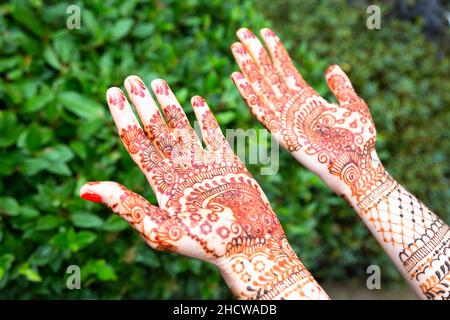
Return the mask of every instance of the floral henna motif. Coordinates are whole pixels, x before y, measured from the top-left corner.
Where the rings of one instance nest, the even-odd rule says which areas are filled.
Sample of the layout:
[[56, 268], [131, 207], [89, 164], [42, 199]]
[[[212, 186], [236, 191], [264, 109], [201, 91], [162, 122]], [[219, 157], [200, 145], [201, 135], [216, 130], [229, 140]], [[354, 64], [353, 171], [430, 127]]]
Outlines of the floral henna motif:
[[144, 134], [142, 130], [136, 125], [132, 126], [128, 126], [126, 129], [122, 129], [121, 138], [129, 153], [131, 154], [135, 154], [139, 152], [146, 143], [147, 139]]
[[[141, 119], [147, 126], [147, 137], [138, 124], [128, 103], [121, 108], [108, 100], [113, 117], [121, 133], [121, 140], [150, 183], [158, 199], [159, 207], [153, 206], [140, 196], [113, 182], [90, 183], [81, 189], [82, 198], [105, 203], [137, 229], [152, 248], [174, 252], [211, 262], [218, 266], [234, 294], [242, 299], [307, 299], [324, 299], [328, 297], [300, 261], [288, 243], [282, 227], [262, 190], [233, 152], [221, 132], [218, 124], [203, 98], [194, 96], [192, 104], [201, 129], [206, 148], [195, 147], [200, 140], [187, 122], [187, 118], [165, 82], [158, 80], [151, 85], [167, 120], [167, 125], [159, 117], [157, 110], [153, 110], [150, 119]], [[148, 104], [135, 103], [138, 113], [144, 114], [140, 108], [148, 108]], [[127, 86], [130, 96], [136, 93], [135, 86]], [[117, 94], [116, 89], [109, 89], [108, 96]]]
[[277, 140], [289, 150], [297, 160], [316, 173], [337, 193], [341, 195], [350, 202], [387, 252], [405, 275], [420, 296], [433, 299], [450, 299], [450, 232], [448, 226], [402, 187], [386, 172], [378, 158], [375, 148], [376, 140], [376, 130], [367, 105], [356, 93], [350, 81], [343, 71], [336, 65], [330, 67], [326, 73], [326, 81], [340, 104], [329, 103], [317, 94], [315, 90], [308, 86], [293, 64], [279, 38], [270, 29], [262, 29], [261, 34], [268, 49], [270, 57], [258, 39], [247, 29], [240, 29], [237, 34], [241, 42], [233, 44], [232, 51], [242, 73], [233, 73], [232, 78], [254, 115], [270, 130]]

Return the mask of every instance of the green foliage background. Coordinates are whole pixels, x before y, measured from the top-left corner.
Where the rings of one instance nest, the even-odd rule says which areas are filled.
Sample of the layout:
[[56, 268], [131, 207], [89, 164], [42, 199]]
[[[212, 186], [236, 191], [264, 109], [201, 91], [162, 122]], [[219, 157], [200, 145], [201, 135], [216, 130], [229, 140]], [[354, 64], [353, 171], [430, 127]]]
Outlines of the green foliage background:
[[[381, 30], [370, 31], [365, 28], [366, 6], [351, 6], [345, 1], [260, 1], [244, 0], [128, 1], [96, 0], [76, 3], [81, 6], [81, 30], [66, 29], [66, 9], [72, 2], [52, 4], [37, 0], [0, 3], [0, 298], [230, 298], [230, 294], [216, 269], [205, 263], [175, 255], [151, 251], [127, 224], [106, 209], [78, 198], [79, 187], [88, 180], [116, 180], [155, 203], [154, 197], [144, 178], [122, 147], [104, 102], [105, 91], [110, 86], [121, 86], [127, 75], [137, 74], [147, 82], [159, 77], [167, 80], [190, 116], [189, 97], [196, 94], [205, 96], [223, 128], [262, 128], [251, 116], [229, 78], [230, 73], [237, 69], [229, 48], [236, 39], [234, 32], [243, 25], [256, 31], [267, 25], [279, 33], [306, 79], [326, 98], [332, 99], [322, 75], [330, 63], [338, 63], [346, 70], [360, 94], [370, 106], [379, 134], [378, 150], [383, 162], [394, 177], [449, 222], [449, 153], [450, 59], [444, 49], [425, 39], [421, 32], [421, 22], [410, 23], [384, 17]], [[283, 224], [289, 240], [306, 265], [320, 281], [336, 281], [346, 283], [351, 279], [364, 283], [368, 264], [381, 264], [385, 284], [401, 283], [399, 275], [352, 210], [316, 177], [298, 165], [285, 151], [281, 151], [279, 174], [261, 177], [259, 165], [250, 165], [249, 169], [261, 184]], [[73, 264], [81, 266], [83, 290], [67, 290], [66, 285], [66, 267]]]

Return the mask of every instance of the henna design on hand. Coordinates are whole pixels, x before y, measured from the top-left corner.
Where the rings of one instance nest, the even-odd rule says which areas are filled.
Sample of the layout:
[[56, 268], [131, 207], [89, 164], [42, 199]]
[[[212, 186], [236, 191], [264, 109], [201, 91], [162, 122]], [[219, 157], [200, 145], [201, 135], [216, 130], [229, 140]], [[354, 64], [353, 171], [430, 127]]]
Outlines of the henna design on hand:
[[260, 32], [271, 55], [271, 59], [258, 39], [247, 29], [240, 29], [237, 34], [242, 43], [232, 44], [232, 51], [243, 73], [233, 73], [232, 78], [253, 113], [274, 134], [276, 139], [292, 153], [302, 163], [320, 176], [339, 194], [344, 194], [348, 188], [351, 192], [351, 197], [358, 206], [364, 207], [373, 201], [373, 193], [381, 183], [389, 189], [392, 185], [392, 180], [385, 172], [379, 161], [375, 151], [376, 131], [366, 104], [356, 95], [348, 78], [338, 66], [331, 66], [326, 73], [327, 82], [339, 101], [339, 105], [330, 103], [317, 94], [315, 90], [308, 86], [294, 66], [277, 36], [270, 29], [264, 29]]
[[237, 297], [247, 299], [308, 299], [327, 299], [327, 296], [303, 265], [289, 245], [281, 225], [262, 190], [230, 148], [215, 118], [203, 98], [197, 96], [192, 98], [191, 102], [203, 136], [204, 148], [181, 107], [166, 82], [162, 80], [153, 80], [151, 87], [163, 112], [161, 113], [143, 82], [137, 76], [129, 76], [125, 82], [125, 86], [141, 120], [144, 130], [140, 125], [123, 93], [117, 88], [110, 88], [107, 93], [107, 100], [122, 141], [129, 154], [145, 175], [156, 195], [159, 207], [153, 206], [143, 198], [114, 182], [95, 182], [86, 184], [81, 190], [81, 198], [96, 202], [103, 202], [137, 229], [150, 246], [156, 249], [174, 252], [213, 263], [218, 266], [230, 288]]
[[443, 298], [448, 299], [450, 294], [450, 234], [448, 226], [396, 182], [384, 169], [375, 151], [376, 131], [368, 106], [356, 93], [349, 79], [340, 67], [333, 65], [326, 70], [325, 79], [339, 103], [329, 103], [307, 84], [292, 62], [280, 39], [269, 28], [260, 31], [269, 54], [258, 39], [250, 30], [243, 28], [236, 33], [240, 41], [230, 47], [241, 71], [232, 73], [232, 79], [244, 99], [257, 119], [271, 131], [276, 140], [288, 150], [298, 161], [321, 177], [334, 191], [343, 197], [354, 207], [368, 227], [420, 296], [434, 299]]

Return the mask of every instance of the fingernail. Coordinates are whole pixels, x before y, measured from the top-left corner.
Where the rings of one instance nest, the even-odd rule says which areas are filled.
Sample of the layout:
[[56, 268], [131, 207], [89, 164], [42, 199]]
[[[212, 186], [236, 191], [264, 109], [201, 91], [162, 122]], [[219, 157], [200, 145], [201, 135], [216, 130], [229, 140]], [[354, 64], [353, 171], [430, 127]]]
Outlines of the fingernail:
[[82, 198], [89, 201], [98, 203], [102, 203], [102, 199], [98, 194], [91, 192], [86, 192], [81, 195], [81, 199]]

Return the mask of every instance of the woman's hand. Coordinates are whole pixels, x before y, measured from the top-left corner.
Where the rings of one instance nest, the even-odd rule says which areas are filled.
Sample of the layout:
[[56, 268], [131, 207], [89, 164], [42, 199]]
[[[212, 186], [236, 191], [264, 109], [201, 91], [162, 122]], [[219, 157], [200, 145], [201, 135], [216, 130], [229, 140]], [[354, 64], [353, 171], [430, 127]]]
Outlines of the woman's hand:
[[262, 29], [261, 34], [270, 53], [270, 58], [260, 42], [248, 29], [240, 29], [237, 33], [241, 42], [232, 45], [232, 51], [243, 73], [234, 72], [232, 78], [253, 113], [272, 133], [281, 144], [288, 149], [299, 162], [317, 174], [336, 192], [348, 200], [419, 297], [431, 299], [448, 299], [450, 295], [450, 227], [391, 177], [382, 166], [375, 151], [376, 131], [366, 104], [355, 92], [349, 79], [338, 66], [334, 65], [326, 71], [326, 81], [340, 104], [329, 103], [317, 94], [304, 80], [293, 64], [281, 42], [270, 29]]
[[237, 297], [250, 299], [293, 298], [328, 298], [302, 264], [289, 245], [279, 222], [262, 190], [230, 148], [209, 108], [201, 97], [193, 97], [191, 102], [200, 126], [206, 150], [202, 145], [181, 107], [165, 81], [153, 80], [151, 87], [165, 115], [164, 119], [147, 88], [137, 76], [129, 76], [125, 82], [125, 86], [141, 120], [143, 129], [136, 118], [123, 92], [117, 88], [110, 88], [107, 93], [107, 100], [122, 141], [132, 158], [147, 178], [158, 199], [159, 207], [154, 206], [141, 197], [115, 182], [91, 182], [81, 188], [81, 197], [87, 200], [104, 203], [138, 230], [150, 246], [158, 250], [171, 251], [210, 262], [218, 266], [231, 289]]
[[343, 196], [356, 208], [363, 208], [371, 204], [379, 193], [380, 188], [392, 186], [392, 180], [381, 164], [375, 150], [376, 130], [367, 106], [354, 90], [350, 81], [344, 72], [336, 65], [330, 66], [325, 75], [328, 85], [340, 104], [329, 103], [307, 84], [293, 64], [286, 50], [277, 36], [269, 29], [261, 29], [261, 35], [270, 54], [250, 30], [242, 28], [237, 33], [240, 42], [232, 44], [232, 52], [241, 70], [232, 74], [232, 78], [256, 118], [266, 126], [277, 140], [282, 145], [303, 165], [317, 174], [337, 193]]

